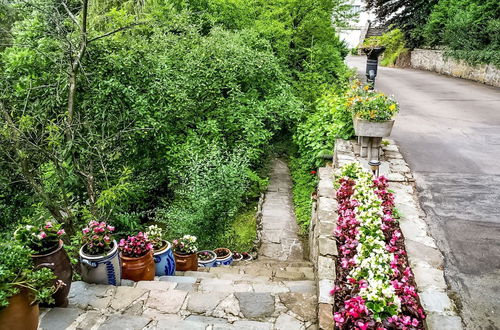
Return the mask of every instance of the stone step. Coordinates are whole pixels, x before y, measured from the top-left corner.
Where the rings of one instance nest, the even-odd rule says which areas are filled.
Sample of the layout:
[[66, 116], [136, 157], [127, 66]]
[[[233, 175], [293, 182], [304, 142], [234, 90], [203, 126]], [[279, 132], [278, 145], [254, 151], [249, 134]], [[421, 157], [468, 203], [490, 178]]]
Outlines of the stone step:
[[[42, 310], [41, 316], [40, 329], [54, 330], [63, 329], [186, 329], [204, 329], [211, 324], [213, 329], [306, 329], [316, 323], [317, 313], [317, 299], [313, 281], [270, 282], [266, 284], [252, 283], [239, 283], [220, 279], [206, 278], [201, 279], [176, 276], [166, 280], [137, 282], [132, 286], [122, 286], [118, 287], [88, 284], [83, 282], [73, 282], [69, 298], [69, 307], [64, 309], [58, 308]], [[239, 284], [242, 291], [234, 290]], [[213, 285], [221, 291], [212, 290]], [[243, 291], [245, 287], [251, 291]]]

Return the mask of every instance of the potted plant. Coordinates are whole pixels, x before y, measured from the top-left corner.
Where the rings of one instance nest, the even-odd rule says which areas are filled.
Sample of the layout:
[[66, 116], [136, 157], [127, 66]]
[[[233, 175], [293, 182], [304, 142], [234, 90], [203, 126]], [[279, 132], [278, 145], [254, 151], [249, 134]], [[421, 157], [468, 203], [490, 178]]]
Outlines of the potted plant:
[[70, 260], [64, 248], [61, 238], [65, 233], [64, 229], [61, 229], [61, 225], [48, 221], [41, 226], [27, 225], [19, 227], [14, 234], [16, 240], [32, 251], [32, 258], [35, 266], [43, 265], [52, 269], [57, 279], [65, 284], [53, 295], [54, 300], [50, 307], [66, 307], [68, 304], [68, 295], [70, 290], [72, 277], [72, 268]]
[[122, 263], [122, 278], [134, 281], [150, 281], [154, 280], [155, 272], [155, 265], [153, 257], [153, 245], [149, 240], [147, 234], [140, 232], [135, 236], [130, 236], [126, 239], [121, 239], [119, 245], [121, 252], [120, 256]]
[[242, 255], [243, 258], [241, 258], [245, 261], [249, 261], [254, 259], [253, 258], [252, 255], [247, 252], [243, 252]]
[[16, 242], [14, 243], [10, 242], [0, 244], [0, 329], [9, 329], [36, 330], [38, 326], [39, 311], [38, 306], [38, 302], [54, 303], [53, 294], [58, 286], [63, 285], [62, 282], [54, 283], [56, 277], [51, 269], [46, 268], [42, 265], [35, 267], [31, 255], [32, 251]]
[[89, 222], [88, 226], [82, 230], [82, 239], [84, 244], [79, 251], [82, 277], [83, 281], [90, 283], [113, 285], [121, 285], [121, 268], [117, 242], [113, 238], [114, 227], [104, 222], [93, 221]]
[[235, 251], [231, 252], [233, 253], [233, 262], [236, 261], [241, 261], [243, 259], [243, 255], [240, 253]]
[[231, 264], [233, 260], [233, 255], [231, 251], [229, 249], [225, 248], [218, 248], [213, 251], [217, 254], [216, 266], [226, 266], [231, 265]]
[[215, 265], [217, 257], [214, 251], [208, 250], [205, 250], [197, 252], [198, 260], [198, 267], [207, 268], [211, 267], [215, 267]]
[[150, 241], [153, 245], [154, 252], [155, 272], [155, 276], [171, 276], [175, 275], [175, 259], [172, 250], [170, 242], [163, 239], [163, 229], [155, 225], [153, 225], [148, 227], [146, 233]]
[[196, 271], [198, 267], [197, 248], [196, 244], [197, 237], [190, 235], [184, 235], [182, 238], [174, 240], [173, 243], [174, 254], [176, 265], [176, 270], [183, 271]]
[[353, 120], [355, 135], [363, 137], [385, 137], [390, 136], [394, 122], [394, 117], [399, 110], [398, 102], [378, 91], [369, 90], [369, 85], [362, 88], [356, 87], [355, 93], [350, 93], [347, 103], [351, 110], [353, 115]]

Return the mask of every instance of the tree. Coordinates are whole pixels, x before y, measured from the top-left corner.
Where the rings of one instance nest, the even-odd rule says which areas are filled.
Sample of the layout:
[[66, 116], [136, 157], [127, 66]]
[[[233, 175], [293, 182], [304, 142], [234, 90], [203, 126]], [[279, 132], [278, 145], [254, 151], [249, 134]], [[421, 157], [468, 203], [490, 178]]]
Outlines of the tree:
[[367, 8], [374, 10], [378, 20], [386, 27], [393, 27], [400, 28], [406, 35], [408, 46], [413, 47], [419, 46], [423, 43], [422, 30], [433, 8], [438, 2], [438, 0], [367, 0]]

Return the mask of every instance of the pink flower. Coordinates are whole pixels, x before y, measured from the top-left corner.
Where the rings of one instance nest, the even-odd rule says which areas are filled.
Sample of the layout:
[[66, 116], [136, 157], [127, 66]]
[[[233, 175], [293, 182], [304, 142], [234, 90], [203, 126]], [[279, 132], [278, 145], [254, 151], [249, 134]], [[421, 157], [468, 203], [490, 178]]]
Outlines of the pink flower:
[[53, 224], [52, 226], [52, 222], [47, 222], [45, 226], [43, 227], [46, 229], [52, 228]]
[[47, 237], [47, 234], [46, 233], [42, 231], [39, 235], [41, 239], [43, 239]]
[[125, 245], [125, 239], [121, 239], [119, 243], [120, 248], [121, 247], [124, 247]]
[[83, 234], [86, 234], [90, 232], [90, 228], [87, 227], [82, 230]]
[[115, 230], [115, 227], [110, 225], [109, 226], [108, 224], [107, 229], [112, 232]]
[[368, 323], [364, 323], [360, 321], [359, 320], [356, 324], [360, 330], [367, 330], [369, 326], [369, 324]]
[[57, 235], [60, 236], [65, 234], [65, 230], [63, 229], [61, 229], [57, 231]]
[[110, 237], [106, 235], [107, 236], [103, 236], [105, 237], [103, 238], [105, 242], [110, 242]]
[[345, 318], [343, 317], [341, 313], [334, 313], [334, 320], [336, 323], [341, 324], [345, 322]]

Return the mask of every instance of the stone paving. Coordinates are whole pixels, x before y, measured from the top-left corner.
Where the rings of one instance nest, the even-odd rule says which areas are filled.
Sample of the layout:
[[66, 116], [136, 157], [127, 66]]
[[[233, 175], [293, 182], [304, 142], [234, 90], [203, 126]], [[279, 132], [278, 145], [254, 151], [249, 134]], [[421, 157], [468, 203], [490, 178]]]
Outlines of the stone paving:
[[257, 329], [316, 329], [316, 288], [313, 270], [309, 262], [252, 261], [240, 263], [230, 267], [220, 267], [190, 272], [177, 272], [176, 276], [159, 277], [154, 281], [133, 282], [125, 280], [120, 287], [87, 284], [83, 282], [73, 282], [70, 294], [70, 306], [66, 308], [55, 308], [42, 311], [40, 329], [48, 330], [69, 329], [121, 329]]
[[48, 330], [76, 329], [89, 330], [153, 330], [157, 329], [194, 330], [236, 329], [241, 330], [310, 330], [317, 329], [317, 300], [315, 274], [312, 264], [302, 258], [302, 247], [298, 235], [290, 197], [291, 182], [287, 164], [280, 160], [273, 162], [271, 181], [262, 211], [262, 243], [259, 260], [234, 263], [231, 267], [201, 268], [197, 271], [177, 272], [175, 276], [156, 277], [154, 281], [131, 282], [125, 279], [119, 287], [74, 282], [71, 287], [69, 308], [42, 309], [39, 329]]
[[289, 168], [284, 160], [280, 159], [274, 159], [272, 166], [272, 171], [270, 177], [270, 182], [262, 208], [262, 215], [260, 232], [261, 244], [258, 257], [279, 260], [303, 260], [303, 248], [300, 240], [298, 236], [298, 227], [293, 210], [291, 193], [292, 185]]

